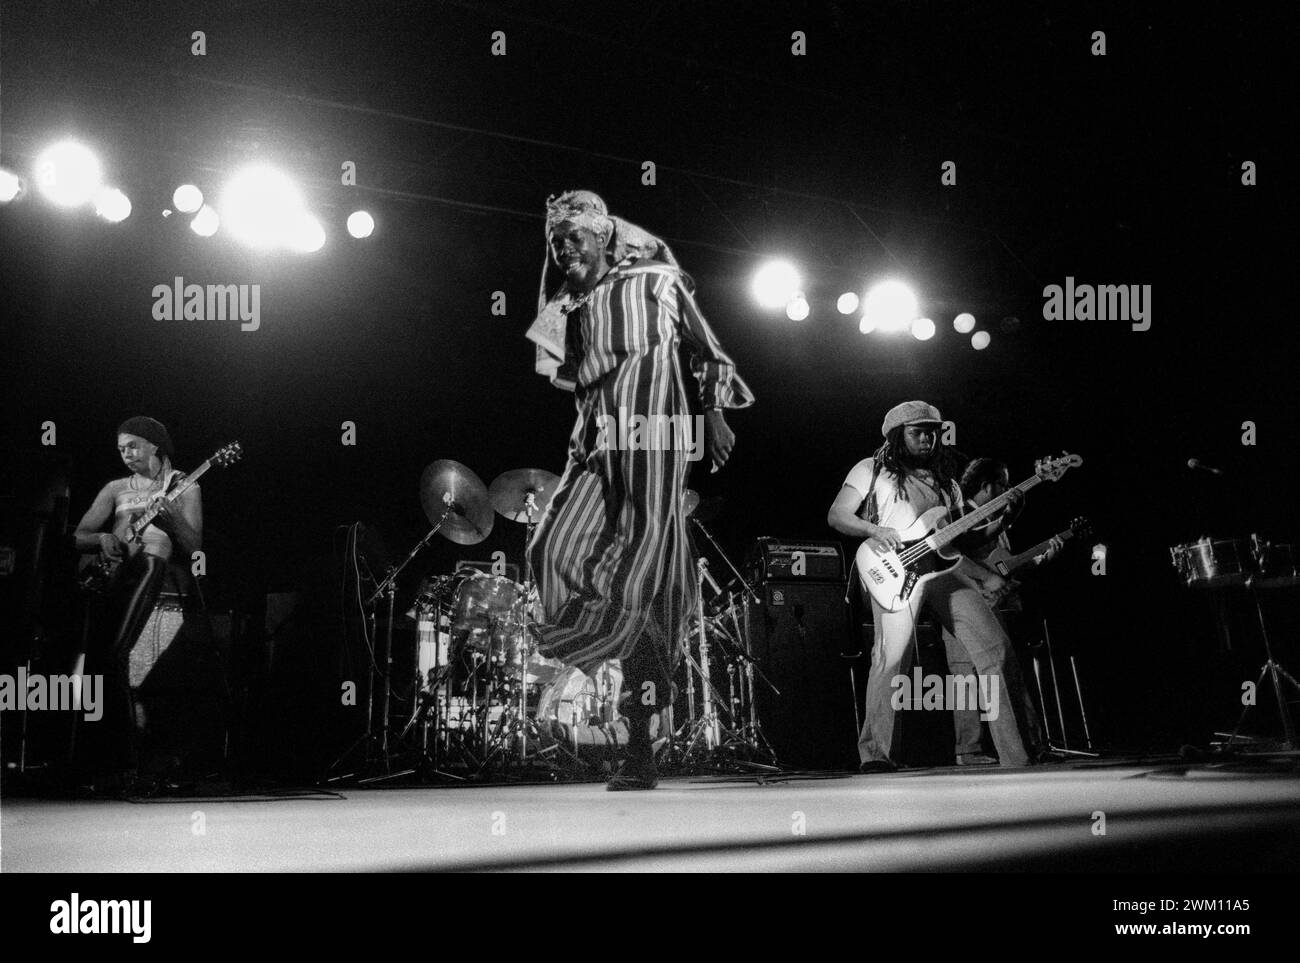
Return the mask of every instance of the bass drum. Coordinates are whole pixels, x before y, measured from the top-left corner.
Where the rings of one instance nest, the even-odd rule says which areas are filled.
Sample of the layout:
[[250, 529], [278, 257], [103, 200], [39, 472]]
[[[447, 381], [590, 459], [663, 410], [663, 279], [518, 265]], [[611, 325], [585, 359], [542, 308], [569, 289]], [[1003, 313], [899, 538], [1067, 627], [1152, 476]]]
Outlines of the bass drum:
[[537, 710], [537, 721], [553, 722], [569, 726], [610, 723], [618, 719], [617, 704], [623, 680], [620, 660], [614, 659], [600, 665], [591, 677], [572, 667], [566, 668], [540, 692]]

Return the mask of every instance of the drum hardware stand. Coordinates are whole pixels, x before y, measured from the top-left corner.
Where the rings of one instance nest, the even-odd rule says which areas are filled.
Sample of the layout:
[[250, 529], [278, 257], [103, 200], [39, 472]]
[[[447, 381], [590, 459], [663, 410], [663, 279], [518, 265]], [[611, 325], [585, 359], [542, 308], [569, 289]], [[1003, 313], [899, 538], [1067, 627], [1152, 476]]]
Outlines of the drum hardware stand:
[[1034, 656], [1034, 669], [1043, 721], [1044, 733], [1047, 738], [1047, 749], [1054, 754], [1075, 757], [1098, 758], [1101, 754], [1093, 749], [1076, 664], [1073, 654], [1069, 656], [1084, 735], [1086, 749], [1070, 749], [1068, 739], [1068, 732], [1059, 690], [1059, 682], [1047, 622], [1043, 620], [1044, 642], [1047, 658], [1053, 684], [1053, 692], [1060, 732], [1060, 745], [1053, 744], [1038, 658]]
[[[743, 740], [752, 751], [769, 759], [773, 766], [779, 765], [775, 751], [766, 737], [757, 714], [755, 675], [779, 698], [782, 694], [765, 674], [751, 655], [750, 634], [750, 602], [761, 604], [761, 598], [733, 563], [702, 522], [692, 515], [689, 520], [706, 539], [734, 576], [741, 589], [741, 605], [742, 621], [737, 625], [734, 599], [728, 609], [739, 638], [739, 655], [745, 666], [745, 683], [742, 689], [747, 691], [749, 718], [742, 730]], [[721, 594], [716, 584], [710, 576], [709, 580], [716, 593]]]
[[[1271, 678], [1272, 688], [1282, 722], [1284, 734], [1284, 746], [1289, 752], [1298, 749], [1294, 723], [1283, 685], [1284, 681], [1300, 695], [1300, 683], [1274, 659], [1254, 575], [1248, 577], [1245, 583], [1255, 604], [1267, 658], [1261, 669], [1255, 685], [1257, 692], [1267, 676]], [[1243, 709], [1236, 726], [1230, 736], [1225, 748], [1230, 751], [1253, 705], [1247, 705]]]
[[[696, 562], [697, 576], [696, 615], [699, 652], [698, 663], [691, 655], [688, 646], [685, 654], [688, 668], [687, 675], [690, 683], [690, 667], [695, 667], [701, 681], [702, 713], [687, 736], [685, 749], [681, 757], [682, 765], [690, 765], [702, 743], [705, 756], [714, 767], [738, 767], [754, 771], [779, 771], [775, 767], [739, 759], [721, 759], [721, 751], [742, 746], [754, 752], [757, 748], [741, 734], [721, 724], [716, 703], [722, 701], [720, 694], [715, 690], [711, 682], [709, 622], [704, 615], [703, 587], [706, 579], [717, 595], [722, 592], [709, 573], [706, 560], [700, 557]], [[736, 720], [729, 715], [729, 720], [734, 724]]]
[[[581, 763], [580, 757], [558, 742], [544, 747], [537, 721], [527, 715], [528, 669], [530, 660], [536, 649], [529, 626], [532, 621], [528, 608], [535, 589], [535, 584], [529, 551], [537, 523], [534, 519], [537, 509], [535, 493], [527, 490], [524, 495], [525, 527], [523, 596], [524, 611], [522, 620], [524, 641], [520, 651], [519, 677], [517, 682], [507, 682], [505, 687], [508, 692], [510, 685], [518, 685], [517, 704], [512, 704], [515, 694], [511, 692], [500, 726], [495, 734], [489, 734], [490, 722], [485, 718], [484, 734], [485, 758], [479, 773], [487, 769], [497, 755], [504, 753], [503, 759], [509, 767], [512, 743], [517, 738], [518, 744], [517, 764], [522, 768], [531, 763], [541, 762], [553, 776], [561, 771], [548, 757], [557, 753], [567, 755], [571, 761]], [[530, 753], [529, 748], [530, 737], [539, 747]], [[486, 748], [495, 742], [491, 749]]]
[[[393, 774], [393, 778], [414, 773], [463, 783], [467, 778], [441, 768], [442, 762], [452, 751], [451, 732], [449, 724], [449, 692], [451, 668], [449, 664], [437, 667], [427, 687], [422, 687], [417, 683], [412, 714], [398, 738], [399, 743], [405, 741], [415, 726], [420, 726], [419, 758], [415, 767]], [[456, 746], [461, 755], [461, 762], [471, 768], [477, 767], [478, 762], [460, 741]], [[432, 749], [429, 738], [431, 727], [433, 731]], [[375, 780], [360, 780], [364, 783]]]
[[[425, 547], [451, 514], [460, 512], [460, 508], [448, 492], [442, 497], [446, 507], [437, 522], [419, 543], [415, 545], [401, 563], [393, 567], [365, 601], [362, 608], [370, 608], [369, 616], [373, 632], [375, 628], [377, 603], [381, 596], [387, 595], [387, 623], [384, 636], [384, 645], [379, 661], [381, 668], [372, 660], [371, 675], [367, 704], [367, 730], [329, 766], [325, 782], [336, 782], [356, 774], [330, 776], [359, 746], [364, 748], [363, 767], [370, 768], [372, 761], [372, 749], [377, 747], [385, 778], [409, 773], [392, 774], [389, 748], [389, 707], [391, 695], [392, 637], [395, 610], [396, 578], [415, 557]], [[374, 694], [377, 681], [382, 682], [379, 732], [374, 732], [373, 713]], [[373, 781], [373, 776], [363, 781]]]

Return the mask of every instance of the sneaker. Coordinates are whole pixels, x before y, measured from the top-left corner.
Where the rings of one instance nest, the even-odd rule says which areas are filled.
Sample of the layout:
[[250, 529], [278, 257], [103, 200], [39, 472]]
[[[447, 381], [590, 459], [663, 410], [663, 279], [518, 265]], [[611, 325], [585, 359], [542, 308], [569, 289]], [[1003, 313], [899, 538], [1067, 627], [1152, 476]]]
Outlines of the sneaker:
[[999, 759], [995, 757], [982, 753], [958, 754], [956, 761], [958, 766], [993, 766], [999, 764]]

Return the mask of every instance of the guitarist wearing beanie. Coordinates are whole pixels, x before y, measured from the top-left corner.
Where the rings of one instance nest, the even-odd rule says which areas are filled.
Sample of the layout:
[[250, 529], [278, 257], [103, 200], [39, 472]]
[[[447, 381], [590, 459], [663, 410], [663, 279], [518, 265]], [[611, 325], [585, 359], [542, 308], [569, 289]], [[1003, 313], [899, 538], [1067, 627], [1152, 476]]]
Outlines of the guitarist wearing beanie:
[[[78, 553], [96, 556], [116, 570], [110, 583], [102, 632], [88, 657], [103, 664], [110, 691], [118, 703], [113, 713], [132, 757], [122, 768], [131, 771], [136, 767], [136, 712], [129, 684], [129, 655], [164, 589], [184, 595], [189, 579], [189, 559], [202, 545], [203, 517], [200, 488], [195, 484], [172, 502], [163, 497], [185, 477], [172, 466], [173, 443], [165, 426], [151, 418], [139, 416], [128, 419], [117, 428], [117, 450], [129, 474], [105, 484], [79, 523], [74, 536]], [[158, 515], [129, 545], [124, 538], [133, 521], [156, 504]]]

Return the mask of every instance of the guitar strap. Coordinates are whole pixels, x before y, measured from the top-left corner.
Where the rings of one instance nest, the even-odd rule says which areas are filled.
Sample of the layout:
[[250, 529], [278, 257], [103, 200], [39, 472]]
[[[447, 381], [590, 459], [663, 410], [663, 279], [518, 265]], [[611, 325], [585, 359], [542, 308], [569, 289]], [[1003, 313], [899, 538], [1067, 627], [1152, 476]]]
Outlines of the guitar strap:
[[[867, 505], [867, 515], [865, 520], [872, 524], [877, 524], [879, 514], [878, 506], [874, 497], [874, 487], [880, 471], [878, 460], [873, 459], [873, 469], [867, 491], [855, 514], [861, 517], [863, 506]], [[855, 552], [849, 573], [844, 600], [846, 604], [851, 604], [851, 597], [855, 583], [856, 566], [857, 561]]]
[[862, 506], [866, 503], [868, 512], [865, 520], [872, 524], [877, 524], [879, 515], [878, 505], [874, 497], [874, 487], [880, 471], [879, 463], [873, 459], [873, 468], [867, 492], [859, 506], [857, 514], [861, 517]]

